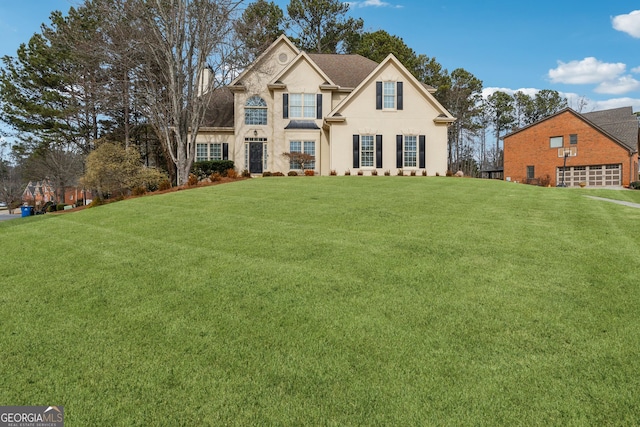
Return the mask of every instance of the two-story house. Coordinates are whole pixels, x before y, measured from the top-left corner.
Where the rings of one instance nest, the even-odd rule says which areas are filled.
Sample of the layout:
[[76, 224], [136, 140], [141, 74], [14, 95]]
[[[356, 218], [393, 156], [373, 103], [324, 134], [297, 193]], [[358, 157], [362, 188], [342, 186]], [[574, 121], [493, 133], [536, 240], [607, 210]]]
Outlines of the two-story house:
[[639, 132], [638, 118], [633, 113], [631, 106], [585, 113], [580, 113], [568, 108], [530, 125], [517, 130], [504, 137], [504, 179], [521, 182], [538, 182], [548, 177], [551, 186], [625, 186], [638, 179], [638, 154]]
[[212, 98], [205, 122], [198, 135], [195, 160], [231, 159], [239, 170], [247, 170], [251, 173], [301, 171], [301, 165], [283, 154], [294, 152], [311, 154], [315, 160], [303, 168], [314, 170], [316, 174], [327, 175], [332, 171], [339, 175], [361, 171], [366, 175], [387, 171], [420, 174], [425, 170], [428, 175], [445, 174], [447, 167], [447, 126], [456, 119], [433, 97], [434, 89], [420, 82], [391, 54], [379, 64], [359, 55], [311, 54], [298, 50], [284, 34], [278, 38], [261, 56], [228, 86], [209, 94]]

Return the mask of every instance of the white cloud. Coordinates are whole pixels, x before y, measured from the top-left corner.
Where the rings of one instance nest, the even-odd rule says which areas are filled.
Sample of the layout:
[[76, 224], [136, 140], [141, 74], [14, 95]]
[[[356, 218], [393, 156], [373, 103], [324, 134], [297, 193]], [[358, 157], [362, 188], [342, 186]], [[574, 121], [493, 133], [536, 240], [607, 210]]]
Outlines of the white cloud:
[[549, 71], [548, 75], [553, 83], [578, 84], [591, 84], [614, 80], [625, 72], [626, 66], [624, 63], [607, 63], [600, 61], [593, 57], [588, 57], [580, 61], [571, 61], [567, 63], [558, 60], [558, 67]]
[[603, 110], [622, 107], [632, 106], [634, 111], [636, 112], [640, 111], [640, 99], [636, 98], [625, 97], [621, 98], [614, 98], [606, 100], [598, 101], [593, 101], [593, 108], [587, 110], [590, 111]]
[[640, 66], [638, 67], [636, 67], [632, 69], [631, 68], [631, 72], [636, 73], [640, 73]]
[[349, 6], [353, 8], [376, 7], [386, 7], [401, 8], [404, 6], [398, 5], [393, 5], [389, 3], [382, 0], [365, 0], [363, 1], [346, 2], [350, 5]]
[[613, 28], [619, 31], [624, 32], [630, 35], [635, 38], [640, 38], [640, 10], [635, 10], [628, 14], [624, 14], [616, 16], [612, 18], [612, 22]]
[[640, 90], [640, 82], [629, 75], [626, 75], [613, 80], [603, 82], [593, 90], [597, 93], [619, 95], [630, 92]]

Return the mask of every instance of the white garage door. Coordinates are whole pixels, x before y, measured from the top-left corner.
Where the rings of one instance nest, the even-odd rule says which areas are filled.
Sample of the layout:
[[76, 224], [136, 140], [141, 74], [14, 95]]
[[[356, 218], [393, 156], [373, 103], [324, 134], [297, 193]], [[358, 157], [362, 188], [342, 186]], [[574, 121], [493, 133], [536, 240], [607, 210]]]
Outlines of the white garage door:
[[[581, 182], [585, 182], [587, 186], [618, 186], [622, 185], [621, 175], [622, 169], [619, 163], [614, 165], [601, 165], [583, 166], [567, 167], [564, 173], [564, 181], [567, 186], [579, 186]], [[563, 183], [563, 167], [557, 168], [557, 184]]]

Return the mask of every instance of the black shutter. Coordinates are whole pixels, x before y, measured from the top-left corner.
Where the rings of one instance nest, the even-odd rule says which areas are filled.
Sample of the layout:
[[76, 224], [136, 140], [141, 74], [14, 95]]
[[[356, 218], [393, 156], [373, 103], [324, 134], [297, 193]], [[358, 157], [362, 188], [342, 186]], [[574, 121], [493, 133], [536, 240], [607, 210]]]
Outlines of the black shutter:
[[289, 105], [288, 100], [288, 94], [284, 93], [286, 94], [283, 94], [283, 119], [288, 119], [289, 115], [288, 109]]
[[403, 110], [403, 82], [397, 82], [397, 110]]
[[228, 160], [229, 146], [229, 144], [227, 143], [223, 143], [222, 146], [222, 159], [224, 160]]
[[376, 168], [382, 168], [382, 135], [376, 135]]
[[396, 157], [397, 161], [397, 168], [401, 169], [403, 166], [403, 136], [401, 135], [396, 135], [396, 149], [397, 153]]
[[359, 135], [353, 135], [353, 168], [357, 170], [360, 166], [359, 159]]
[[316, 118], [318, 119], [322, 119], [323, 118], [322, 111], [322, 98], [323, 98], [322, 94], [317, 94], [317, 102], [316, 104], [317, 114]]
[[425, 146], [425, 135], [420, 135], [419, 138], [419, 168], [425, 169], [424, 168], [426, 167]]
[[376, 82], [376, 109], [378, 110], [382, 110], [382, 82]]

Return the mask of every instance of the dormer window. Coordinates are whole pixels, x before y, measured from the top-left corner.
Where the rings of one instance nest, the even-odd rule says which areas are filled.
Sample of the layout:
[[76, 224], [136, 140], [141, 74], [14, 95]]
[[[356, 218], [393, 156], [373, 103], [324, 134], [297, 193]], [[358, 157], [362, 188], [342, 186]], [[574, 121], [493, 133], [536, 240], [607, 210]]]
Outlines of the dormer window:
[[267, 105], [265, 101], [261, 97], [257, 96], [251, 96], [247, 101], [245, 105], [245, 125], [267, 125]]

